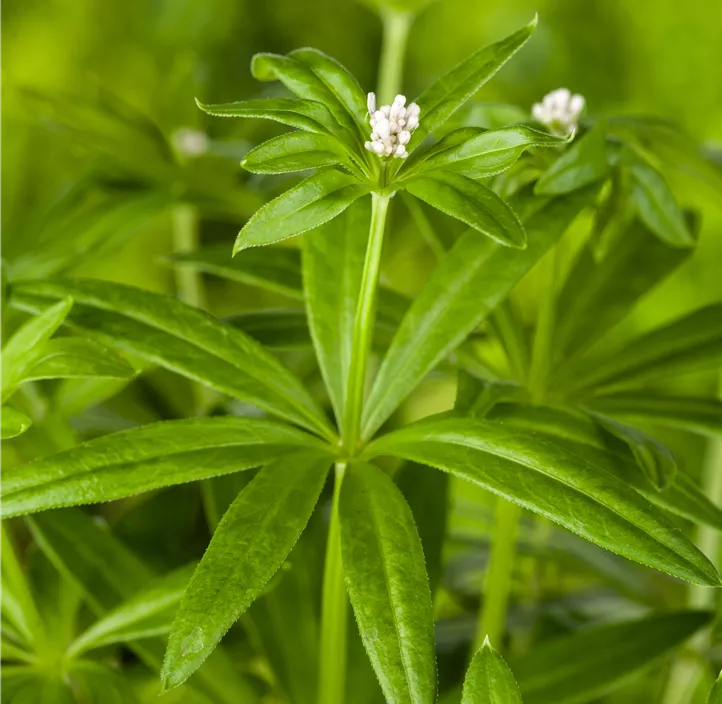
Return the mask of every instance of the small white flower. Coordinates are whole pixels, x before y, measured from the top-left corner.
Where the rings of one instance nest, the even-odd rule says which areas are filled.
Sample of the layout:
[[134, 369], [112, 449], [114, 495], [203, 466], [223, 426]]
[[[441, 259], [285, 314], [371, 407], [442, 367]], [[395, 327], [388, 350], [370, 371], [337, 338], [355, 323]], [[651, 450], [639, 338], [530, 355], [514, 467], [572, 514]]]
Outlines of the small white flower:
[[398, 94], [391, 105], [376, 107], [376, 98], [374, 93], [369, 93], [367, 99], [367, 105], [369, 113], [369, 123], [372, 129], [370, 141], [365, 142], [365, 149], [384, 157], [406, 158], [408, 154], [406, 147], [411, 138], [411, 133], [418, 127], [420, 110], [419, 105], [412, 103], [406, 107], [406, 97]]
[[209, 147], [209, 141], [208, 137], [204, 132], [190, 128], [178, 128], [172, 135], [172, 143], [177, 152], [183, 156], [188, 157], [197, 157], [207, 152]]
[[575, 130], [585, 106], [585, 98], [578, 94], [572, 94], [567, 88], [561, 88], [546, 95], [541, 103], [534, 104], [532, 110], [532, 116], [539, 122], [549, 128], [552, 133], [564, 136]]

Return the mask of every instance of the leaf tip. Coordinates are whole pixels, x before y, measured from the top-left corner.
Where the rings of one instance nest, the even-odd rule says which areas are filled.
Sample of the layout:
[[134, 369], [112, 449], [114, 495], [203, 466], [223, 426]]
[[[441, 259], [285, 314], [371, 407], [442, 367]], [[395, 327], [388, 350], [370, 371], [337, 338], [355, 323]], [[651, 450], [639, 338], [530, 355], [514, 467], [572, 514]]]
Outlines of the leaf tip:
[[529, 32], [534, 31], [538, 24], [539, 15], [537, 11], [534, 16], [530, 22], [527, 26], [527, 28], [531, 31]]
[[488, 634], [487, 634], [484, 639], [482, 646], [482, 648], [492, 648], [489, 638]]

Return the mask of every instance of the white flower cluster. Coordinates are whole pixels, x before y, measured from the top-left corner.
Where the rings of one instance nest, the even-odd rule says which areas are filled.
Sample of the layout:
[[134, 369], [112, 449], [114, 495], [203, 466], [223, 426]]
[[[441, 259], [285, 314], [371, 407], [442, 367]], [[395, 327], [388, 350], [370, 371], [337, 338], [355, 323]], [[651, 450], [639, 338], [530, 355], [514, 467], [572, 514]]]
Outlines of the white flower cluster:
[[544, 125], [557, 135], [564, 136], [577, 129], [578, 122], [586, 104], [583, 95], [573, 94], [566, 88], [561, 88], [546, 95], [541, 103], [534, 104], [531, 115], [540, 123]]
[[420, 107], [414, 102], [405, 107], [406, 99], [404, 95], [396, 95], [392, 105], [382, 106], [376, 111], [376, 97], [374, 93], [369, 93], [367, 101], [370, 125], [372, 129], [371, 140], [364, 143], [366, 149], [377, 154], [382, 157], [389, 157], [404, 158], [408, 156], [406, 146], [410, 141], [412, 133], [419, 124]]

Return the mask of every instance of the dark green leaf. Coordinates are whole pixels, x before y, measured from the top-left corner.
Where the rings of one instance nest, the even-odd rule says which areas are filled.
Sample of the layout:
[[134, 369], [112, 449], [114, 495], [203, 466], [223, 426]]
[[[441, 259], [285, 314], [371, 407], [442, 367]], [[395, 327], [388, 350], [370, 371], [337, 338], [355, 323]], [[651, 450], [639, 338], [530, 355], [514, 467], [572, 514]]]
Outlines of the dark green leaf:
[[[365, 408], [363, 436], [369, 438], [425, 376], [475, 329], [492, 309], [504, 299], [518, 282], [564, 232], [585, 205], [591, 201], [595, 191], [586, 190], [553, 200], [544, 205], [525, 222], [529, 238], [527, 248], [523, 251], [500, 246], [471, 231], [461, 237], [431, 277], [406, 314], [384, 359]], [[518, 199], [519, 206], [526, 208], [523, 200]], [[535, 203], [540, 199], [530, 198]]]
[[431, 85], [416, 101], [421, 109], [420, 124], [412, 141], [412, 145], [420, 143], [425, 136], [438, 130], [451, 116], [459, 108], [475, 94], [528, 40], [537, 25], [537, 17], [531, 23], [504, 39], [483, 49], [476, 53]]
[[466, 675], [464, 683], [461, 704], [522, 704], [521, 695], [513, 674], [499, 653], [492, 647], [487, 638], [472, 660]]
[[368, 455], [389, 454], [444, 469], [517, 503], [554, 521], [591, 542], [630, 559], [697, 584], [720, 586], [720, 579], [711, 563], [668, 519], [625, 482], [612, 475], [583, 445], [548, 436], [536, 436], [514, 427], [488, 421], [454, 418], [423, 421], [385, 436], [371, 444], [367, 451]]
[[305, 312], [301, 310], [278, 310], [270, 309], [238, 314], [224, 319], [228, 323], [241, 330], [265, 347], [273, 349], [298, 349], [311, 347], [312, 343]]
[[607, 175], [609, 168], [606, 150], [606, 136], [604, 131], [601, 127], [597, 127], [580, 139], [549, 168], [541, 177], [537, 183], [535, 192], [542, 195], [557, 195], [566, 193], [599, 181]]
[[308, 321], [320, 368], [330, 396], [338, 424], [342, 423], [353, 337], [353, 329], [367, 243], [370, 220], [370, 204], [367, 199], [349, 208], [341, 218], [325, 225], [304, 238], [303, 269]]
[[164, 689], [180, 685], [198, 668], [214, 649], [224, 634], [259, 595], [265, 585], [282, 564], [306, 525], [323, 487], [330, 461], [315, 454], [297, 454], [265, 467], [239, 495], [221, 520], [206, 552], [191, 580], [175, 619], [171, 633], [161, 675]]
[[247, 153], [241, 164], [247, 170], [254, 173], [266, 173], [273, 174], [291, 172], [346, 163], [343, 147], [336, 138], [329, 135], [300, 132], [291, 132], [274, 138], [256, 147]]
[[499, 243], [511, 247], [524, 248], [526, 244], [526, 234], [520, 220], [506, 202], [490, 189], [465, 176], [449, 172], [439, 171], [428, 176], [416, 177], [404, 182], [404, 187], [408, 192], [432, 206], [474, 228]]
[[121, 352], [130, 353], [253, 404], [262, 409], [307, 427], [331, 438], [333, 433], [324, 414], [296, 377], [276, 359], [238, 330], [221, 322], [204, 312], [169, 297], [118, 284], [93, 280], [65, 280], [50, 282], [28, 282], [14, 286], [14, 302], [19, 303], [22, 297], [30, 307], [40, 299], [63, 297], [72, 293], [77, 302], [70, 319], [74, 326], [87, 331]]
[[430, 704], [435, 701], [436, 681], [432, 606], [422, 547], [411, 511], [399, 490], [384, 472], [372, 465], [355, 464], [348, 467], [342, 488], [340, 510], [343, 567], [350, 598], [363, 642], [388, 702], [403, 704]]
[[353, 176], [333, 169], [327, 169], [316, 173], [260, 208], [241, 230], [234, 245], [234, 254], [249, 247], [271, 244], [302, 233], [317, 227], [337, 216], [357, 199], [369, 192], [369, 188], [360, 184]]
[[107, 435], [31, 463], [6, 470], [0, 490], [3, 500], [0, 510], [4, 517], [45, 510], [51, 508], [112, 500], [157, 488], [220, 475], [264, 465], [297, 449], [313, 449], [322, 454], [325, 445], [312, 436], [283, 424], [260, 419], [237, 417], [214, 417], [164, 422]]
[[22, 434], [32, 425], [32, 421], [26, 414], [10, 406], [3, 406], [0, 412], [1, 416], [0, 427], [0, 439], [4, 440], [13, 438]]
[[685, 611], [658, 614], [636, 621], [616, 623], [588, 628], [545, 644], [538, 645], [527, 654], [512, 661], [512, 665], [521, 689], [525, 704], [582, 704], [596, 699], [614, 688], [624, 679], [678, 647], [694, 633], [710, 622], [711, 615], [706, 612]]

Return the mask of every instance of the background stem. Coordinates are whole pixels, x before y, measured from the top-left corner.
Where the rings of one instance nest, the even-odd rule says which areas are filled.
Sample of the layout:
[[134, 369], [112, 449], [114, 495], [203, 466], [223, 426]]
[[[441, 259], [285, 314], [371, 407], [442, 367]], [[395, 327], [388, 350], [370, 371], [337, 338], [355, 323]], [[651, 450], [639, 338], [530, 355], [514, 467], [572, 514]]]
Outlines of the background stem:
[[413, 20], [413, 14], [392, 11], [382, 13], [383, 35], [381, 57], [378, 80], [378, 105], [390, 104], [395, 96], [400, 90], [409, 31]]

